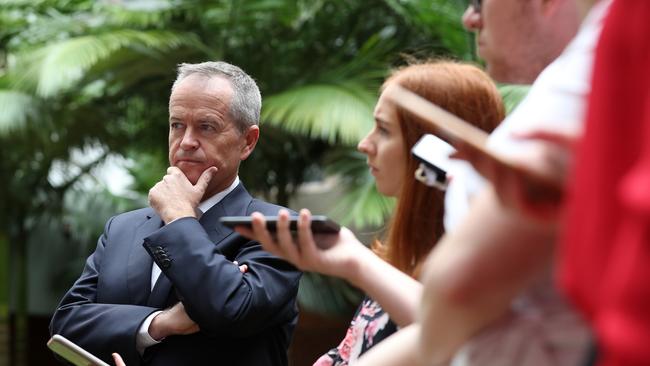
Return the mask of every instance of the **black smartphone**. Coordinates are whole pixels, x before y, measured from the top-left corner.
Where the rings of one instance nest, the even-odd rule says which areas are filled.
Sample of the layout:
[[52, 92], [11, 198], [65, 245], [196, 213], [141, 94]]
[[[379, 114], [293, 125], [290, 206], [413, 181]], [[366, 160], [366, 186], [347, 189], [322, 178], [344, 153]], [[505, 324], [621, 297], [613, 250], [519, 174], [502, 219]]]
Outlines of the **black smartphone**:
[[[311, 229], [313, 233], [326, 233], [335, 234], [340, 231], [340, 225], [325, 216], [320, 215], [316, 215], [311, 217]], [[220, 222], [224, 225], [231, 228], [238, 226], [245, 226], [250, 228], [252, 225], [252, 220], [251, 216], [225, 216], [220, 218]], [[278, 216], [265, 216], [267, 230], [275, 232], [278, 219]], [[297, 231], [298, 216], [290, 216], [289, 219], [290, 231]]]

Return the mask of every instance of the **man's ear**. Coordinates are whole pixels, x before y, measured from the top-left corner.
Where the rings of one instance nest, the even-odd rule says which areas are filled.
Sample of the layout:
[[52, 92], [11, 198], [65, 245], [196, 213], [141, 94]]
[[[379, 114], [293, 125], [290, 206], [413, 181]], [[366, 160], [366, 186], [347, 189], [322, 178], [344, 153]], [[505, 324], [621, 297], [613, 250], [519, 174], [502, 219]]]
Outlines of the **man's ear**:
[[260, 132], [259, 127], [260, 126], [254, 125], [248, 127], [244, 134], [244, 144], [242, 147], [240, 155], [240, 160], [244, 161], [243, 160], [247, 159], [254, 149], [258, 141]]

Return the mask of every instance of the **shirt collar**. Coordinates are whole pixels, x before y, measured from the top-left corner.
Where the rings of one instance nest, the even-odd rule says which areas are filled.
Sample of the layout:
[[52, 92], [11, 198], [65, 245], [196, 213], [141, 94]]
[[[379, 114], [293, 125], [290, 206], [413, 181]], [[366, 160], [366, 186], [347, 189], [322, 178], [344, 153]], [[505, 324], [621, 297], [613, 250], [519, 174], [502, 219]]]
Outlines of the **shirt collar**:
[[218, 203], [228, 194], [238, 186], [239, 179], [237, 175], [233, 182], [229, 187], [222, 191], [217, 193], [203, 201], [197, 207], [200, 212], [203, 213], [207, 212], [211, 208]]

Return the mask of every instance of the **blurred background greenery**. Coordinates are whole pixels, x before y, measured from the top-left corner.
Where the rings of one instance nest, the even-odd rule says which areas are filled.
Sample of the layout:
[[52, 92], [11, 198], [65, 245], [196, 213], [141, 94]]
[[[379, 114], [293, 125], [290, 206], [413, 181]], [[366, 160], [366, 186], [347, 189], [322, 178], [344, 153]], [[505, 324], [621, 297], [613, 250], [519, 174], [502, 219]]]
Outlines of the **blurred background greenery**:
[[[243, 164], [239, 175], [252, 193], [291, 208], [309, 207], [354, 228], [368, 240], [379, 234], [393, 203], [377, 194], [362, 155], [354, 147], [373, 125], [372, 110], [382, 81], [392, 67], [407, 63], [412, 58], [448, 57], [474, 61], [473, 36], [463, 30], [459, 21], [467, 0], [112, 0], [0, 0], [0, 257], [0, 365], [52, 364], [45, 346], [48, 320], [58, 300], [79, 274], [86, 256], [93, 250], [104, 223], [111, 215], [145, 205], [147, 190], [163, 175], [167, 165], [167, 102], [177, 63], [224, 60], [242, 67], [258, 81], [263, 96], [262, 137], [253, 156]], [[337, 342], [361, 294], [337, 279], [307, 274], [301, 284], [299, 301], [305, 315], [301, 334], [317, 344], [312, 351], [292, 348], [292, 364], [311, 364], [315, 356]], [[526, 90], [510, 86], [502, 88], [511, 107]], [[329, 338], [317, 332], [335, 323], [340, 325]]]

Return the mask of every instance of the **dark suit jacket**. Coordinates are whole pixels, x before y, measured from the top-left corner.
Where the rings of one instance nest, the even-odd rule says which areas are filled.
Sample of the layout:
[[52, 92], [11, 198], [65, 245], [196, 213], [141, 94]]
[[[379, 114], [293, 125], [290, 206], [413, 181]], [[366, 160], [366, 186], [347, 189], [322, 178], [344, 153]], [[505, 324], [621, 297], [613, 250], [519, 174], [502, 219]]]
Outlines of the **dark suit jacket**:
[[[228, 215], [248, 215], [255, 211], [274, 216], [281, 207], [253, 199], [240, 184], [219, 203], [206, 212], [199, 221], [193, 218], [183, 218], [164, 226], [159, 216], [149, 208], [124, 213], [109, 220], [94, 252], [88, 259], [80, 277], [62, 299], [51, 321], [49, 332], [62, 335], [108, 362], [112, 352], [120, 353], [128, 365], [286, 365], [288, 347], [297, 318], [296, 298], [300, 274], [294, 267], [264, 251], [258, 242], [248, 240], [220, 224], [217, 218]], [[171, 306], [181, 299], [188, 314], [200, 327], [201, 331], [192, 335], [167, 337], [162, 343], [148, 348], [142, 358], [136, 351], [136, 334], [144, 319], [153, 312]], [[150, 292], [151, 267], [154, 259], [163, 272]], [[248, 264], [248, 272], [243, 275], [233, 263]]]

